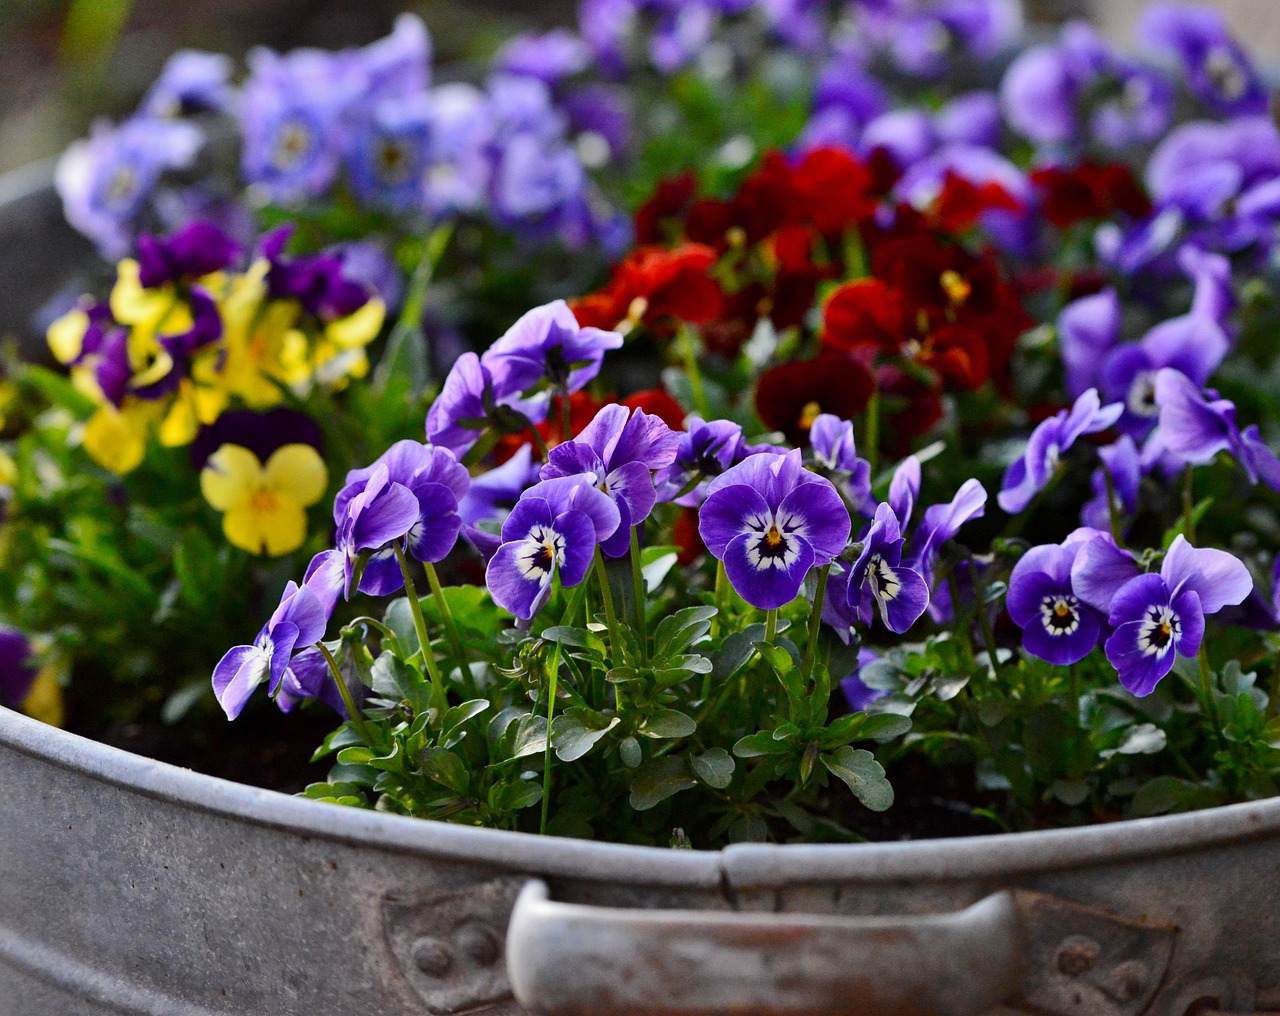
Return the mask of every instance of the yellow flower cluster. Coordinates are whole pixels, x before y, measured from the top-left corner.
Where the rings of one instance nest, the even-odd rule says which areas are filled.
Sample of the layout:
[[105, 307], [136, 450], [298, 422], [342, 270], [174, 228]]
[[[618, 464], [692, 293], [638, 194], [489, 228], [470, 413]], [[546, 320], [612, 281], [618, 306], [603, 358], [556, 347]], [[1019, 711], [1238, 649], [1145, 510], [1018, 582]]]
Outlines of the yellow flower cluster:
[[[185, 287], [170, 283], [147, 289], [140, 282], [137, 262], [122, 260], [109, 301], [109, 315], [76, 308], [50, 325], [47, 340], [55, 357], [70, 368], [74, 386], [98, 404], [84, 428], [83, 445], [95, 462], [120, 475], [135, 469], [143, 460], [153, 434], [165, 446], [176, 447], [191, 443], [201, 425], [211, 424], [231, 405], [263, 410], [278, 404], [290, 393], [305, 398], [315, 387], [334, 391], [369, 371], [366, 349], [382, 328], [386, 308], [374, 297], [350, 315], [327, 323], [312, 319], [295, 299], [271, 299], [267, 286], [268, 261], [259, 258], [245, 272], [214, 272]], [[110, 397], [104, 389], [104, 377], [124, 382]]]

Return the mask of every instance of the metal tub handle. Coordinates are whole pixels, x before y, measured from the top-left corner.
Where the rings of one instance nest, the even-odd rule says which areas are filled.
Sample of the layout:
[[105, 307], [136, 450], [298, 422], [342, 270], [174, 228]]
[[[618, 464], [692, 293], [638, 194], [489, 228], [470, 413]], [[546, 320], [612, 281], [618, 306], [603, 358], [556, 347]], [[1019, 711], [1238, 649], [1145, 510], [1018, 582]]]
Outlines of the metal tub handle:
[[959, 912], [924, 916], [867, 917], [607, 908], [551, 901], [544, 882], [533, 880], [520, 892], [509, 924], [506, 956], [515, 997], [529, 1012], [565, 1016], [606, 1013], [657, 1014], [719, 1014], [857, 1016], [978, 1016], [1018, 991], [1022, 967], [1018, 912], [1011, 894], [1000, 891]]

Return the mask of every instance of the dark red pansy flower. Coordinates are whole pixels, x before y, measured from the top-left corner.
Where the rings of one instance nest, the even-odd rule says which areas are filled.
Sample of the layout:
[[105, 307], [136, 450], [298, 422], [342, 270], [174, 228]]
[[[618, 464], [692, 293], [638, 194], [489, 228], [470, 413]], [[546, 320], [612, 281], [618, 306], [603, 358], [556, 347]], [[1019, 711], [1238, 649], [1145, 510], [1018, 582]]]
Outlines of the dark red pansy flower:
[[627, 316], [649, 323], [673, 318], [698, 325], [719, 315], [724, 304], [719, 286], [707, 273], [719, 257], [714, 249], [702, 244], [686, 243], [671, 249], [649, 246], [636, 249], [615, 270], [616, 287], [627, 301]]
[[794, 170], [789, 166], [783, 153], [771, 150], [765, 157], [759, 168], [745, 179], [731, 203], [733, 211], [733, 226], [741, 229], [747, 244], [755, 244], [785, 224], [801, 221], [798, 213], [804, 208], [804, 200], [797, 187]]
[[865, 359], [842, 353], [825, 352], [812, 359], [782, 363], [765, 372], [759, 380], [756, 393], [756, 408], [761, 420], [771, 429], [781, 431], [793, 444], [808, 444], [808, 429], [819, 414], [832, 413], [844, 419], [852, 419], [864, 411], [873, 389], [872, 375]]
[[620, 402], [628, 408], [641, 410], [648, 414], [659, 418], [674, 430], [682, 430], [687, 412], [672, 396], [662, 389], [648, 389], [634, 393]]
[[673, 527], [672, 538], [679, 550], [678, 563], [682, 566], [690, 565], [707, 550], [699, 532], [698, 519], [698, 512], [696, 508], [682, 507], [677, 516]]
[[910, 452], [912, 440], [928, 432], [942, 417], [942, 403], [938, 385], [929, 383], [916, 372], [908, 372], [895, 365], [882, 365], [876, 369], [876, 380], [880, 390], [881, 423], [880, 430], [883, 449], [895, 457], [902, 457]]
[[846, 351], [871, 346], [890, 354], [899, 352], [903, 336], [901, 325], [901, 304], [897, 293], [881, 279], [867, 278], [842, 285], [832, 292], [823, 309], [822, 341], [827, 347]]
[[951, 324], [935, 330], [921, 347], [916, 358], [923, 365], [932, 369], [945, 381], [965, 390], [978, 390], [989, 377], [989, 357], [983, 334], [968, 326]]
[[580, 327], [594, 327], [612, 331], [625, 317], [627, 308], [621, 301], [620, 294], [606, 288], [583, 297], [569, 300], [568, 304]]
[[795, 168], [792, 178], [798, 201], [797, 211], [821, 233], [828, 234], [842, 232], [868, 219], [875, 211], [878, 201], [874, 193], [875, 179], [868, 167], [841, 148], [818, 148], [807, 153]]
[[722, 251], [729, 246], [727, 237], [735, 223], [733, 207], [729, 202], [717, 199], [702, 199], [693, 203], [685, 218], [685, 237], [692, 242], [706, 244]]
[[1046, 167], [1035, 170], [1030, 174], [1031, 182], [1042, 193], [1041, 212], [1048, 221], [1060, 228], [1066, 228], [1077, 222], [1104, 219], [1119, 211], [1138, 218], [1148, 215], [1151, 208], [1150, 200], [1128, 167], [1122, 164], [1103, 164], [1085, 162], [1074, 168]]
[[730, 358], [735, 357], [752, 335], [761, 316], [772, 312], [774, 305], [774, 297], [761, 282], [749, 282], [733, 292], [725, 294], [721, 313], [715, 318], [702, 324], [699, 331], [708, 352]]
[[948, 171], [941, 191], [930, 209], [930, 215], [940, 229], [954, 233], [963, 233], [974, 227], [984, 212], [995, 210], [1021, 211], [1022, 206], [1004, 187], [992, 180], [978, 185]]
[[693, 172], [687, 171], [674, 177], [667, 178], [660, 181], [651, 197], [635, 212], [636, 243], [641, 245], [663, 243], [673, 239], [663, 224], [682, 220], [696, 192], [697, 180]]

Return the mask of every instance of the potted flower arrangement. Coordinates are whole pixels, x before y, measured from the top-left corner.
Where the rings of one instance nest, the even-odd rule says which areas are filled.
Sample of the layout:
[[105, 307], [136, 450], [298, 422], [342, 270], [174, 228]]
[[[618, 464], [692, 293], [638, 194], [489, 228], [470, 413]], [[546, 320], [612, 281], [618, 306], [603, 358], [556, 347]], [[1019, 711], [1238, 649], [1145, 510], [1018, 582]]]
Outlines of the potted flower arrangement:
[[[1273, 947], [1230, 933], [1228, 913], [1269, 928], [1280, 723], [1276, 720], [1278, 490], [1271, 285], [1280, 135], [1260, 75], [1214, 11], [1152, 4], [1141, 24], [1160, 62], [1123, 54], [1082, 23], [1008, 54], [1018, 30], [1016, 6], [973, 4], [583, 4], [580, 32], [515, 40], [484, 90], [444, 84], [431, 89], [422, 26], [411, 19], [359, 52], [257, 54], [236, 108], [219, 61], [188, 56], [153, 89], [139, 120], [97, 135], [63, 162], [67, 214], [104, 249], [124, 256], [107, 300], [87, 299], [54, 320], [48, 342], [71, 379], [23, 367], [25, 421], [9, 468], [13, 619], [82, 600], [100, 626], [7, 636], [7, 695], [36, 711], [57, 701], [29, 646], [51, 658], [110, 657], [111, 686], [132, 674], [117, 658], [138, 635], [84, 566], [136, 598], [163, 587], [179, 648], [231, 720], [271, 699], [283, 712], [336, 717], [313, 757], [331, 767], [300, 796], [346, 809], [321, 808], [127, 764], [98, 748], [70, 761], [46, 761], [60, 739], [17, 721], [9, 735], [17, 801], [57, 822], [75, 774], [113, 781], [109, 800], [148, 835], [175, 836], [218, 873], [186, 890], [197, 911], [236, 918], [260, 862], [272, 883], [244, 935], [259, 955], [279, 960], [287, 923], [339, 917], [379, 942], [356, 961], [328, 942], [309, 947], [301, 980], [273, 987], [270, 967], [232, 990], [229, 1005], [346, 1006], [364, 993], [439, 1013], [516, 1004], [537, 1011], [1252, 1012], [1275, 999]], [[178, 937], [191, 987], [176, 987], [171, 959], [147, 949], [136, 986], [94, 963], [73, 977], [16, 945], [5, 955], [18, 977], [55, 983], [96, 1004], [200, 1005], [219, 1011], [227, 957]], [[193, 157], [190, 122], [167, 110], [232, 109], [243, 136], [245, 201], [151, 185]], [[594, 272], [559, 272], [554, 253], [507, 290], [523, 289], [523, 312], [475, 308], [528, 244], [595, 245]], [[148, 860], [122, 856], [130, 827], [105, 830], [115, 888], [91, 893], [109, 911]], [[636, 113], [631, 135], [608, 130], [625, 93], [613, 81], [664, 97]], [[696, 908], [642, 917], [623, 907], [554, 902], [527, 874], [553, 878], [554, 896], [584, 902]], [[156, 684], [170, 720], [199, 699], [194, 684]], [[807, 97], [788, 137], [773, 136], [797, 87]], [[995, 91], [959, 84], [1002, 55]], [[119, 480], [67, 481], [85, 456]], [[830, 910], [842, 916], [720, 914], [717, 910]], [[466, 339], [441, 356], [446, 320]], [[181, 206], [177, 228], [146, 230]]]

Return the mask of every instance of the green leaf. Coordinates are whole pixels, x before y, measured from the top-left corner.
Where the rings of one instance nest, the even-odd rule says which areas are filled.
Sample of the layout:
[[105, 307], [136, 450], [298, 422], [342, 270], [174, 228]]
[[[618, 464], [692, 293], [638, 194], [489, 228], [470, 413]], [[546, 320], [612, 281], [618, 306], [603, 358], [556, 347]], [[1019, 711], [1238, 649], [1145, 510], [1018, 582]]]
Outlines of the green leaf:
[[747, 735], [737, 741], [733, 747], [733, 754], [739, 758], [749, 758], [767, 755], [780, 755], [787, 754], [792, 748], [784, 741], [775, 739], [771, 732], [762, 731], [755, 734]]
[[716, 681], [722, 683], [735, 674], [747, 661], [755, 651], [755, 644], [763, 637], [765, 629], [763, 624], [750, 625], [745, 631], [731, 633], [723, 641], [719, 652], [715, 657], [712, 674]]
[[1103, 759], [1109, 759], [1115, 755], [1156, 754], [1165, 748], [1167, 741], [1165, 731], [1151, 723], [1133, 724], [1125, 730], [1122, 740], [1115, 748], [1100, 751], [1099, 756]]
[[401, 596], [388, 604], [383, 620], [384, 624], [394, 632], [406, 656], [411, 658], [421, 648], [407, 598]]
[[441, 735], [442, 739], [446, 739], [459, 727], [463, 724], [486, 711], [490, 706], [490, 701], [483, 699], [472, 699], [452, 707], [445, 712], [440, 722]]
[[381, 652], [374, 662], [371, 671], [374, 692], [380, 696], [394, 700], [403, 698], [415, 712], [423, 712], [433, 704], [433, 689], [423, 673], [391, 652]]
[[630, 805], [637, 811], [645, 811], [677, 793], [696, 786], [698, 782], [690, 776], [684, 757], [665, 756], [650, 760], [634, 772], [630, 786]]
[[621, 722], [618, 717], [606, 717], [582, 707], [571, 707], [555, 717], [551, 725], [551, 743], [557, 757], [566, 762], [572, 762], [584, 757], [611, 730]]
[[871, 752], [846, 746], [834, 752], [821, 755], [820, 759], [827, 770], [845, 783], [864, 806], [873, 811], [886, 811], [894, 802], [894, 793], [882, 767]]
[[526, 781], [522, 781], [498, 783], [491, 787], [488, 796], [488, 805], [496, 811], [503, 812], [517, 811], [539, 803], [542, 798], [542, 786], [535, 781]]
[[861, 737], [882, 743], [892, 740], [905, 734], [912, 728], [912, 722], [910, 717], [893, 713], [876, 713], [867, 716], [865, 724], [861, 732]]
[[549, 642], [590, 650], [596, 656], [603, 659], [606, 654], [606, 646], [603, 640], [598, 636], [584, 628], [565, 626], [552, 626], [545, 629], [540, 633], [540, 637]]
[[454, 753], [440, 748], [429, 748], [419, 754], [418, 761], [424, 775], [435, 782], [459, 794], [467, 794], [470, 784], [470, 776], [466, 763]]
[[671, 739], [689, 736], [696, 731], [697, 726], [693, 718], [682, 712], [671, 709], [663, 709], [648, 718], [640, 727], [638, 732], [643, 736], [656, 739]]
[[540, 714], [526, 713], [514, 721], [508, 729], [507, 735], [510, 739], [509, 759], [517, 759], [546, 752], [548, 725], [547, 718]]
[[624, 765], [628, 768], [633, 769], [639, 766], [644, 758], [641, 746], [635, 737], [630, 736], [619, 742], [619, 756]]
[[1135, 815], [1141, 817], [1163, 814], [1176, 809], [1187, 797], [1189, 786], [1184, 780], [1170, 776], [1161, 776], [1148, 781], [1135, 793], [1132, 802], [1132, 808]]
[[717, 608], [709, 606], [696, 606], [682, 609], [664, 617], [659, 623], [654, 634], [654, 660], [664, 660], [671, 656], [680, 654], [706, 636], [710, 630], [710, 620], [716, 616]]
[[716, 747], [691, 757], [690, 763], [695, 774], [712, 788], [725, 789], [730, 785], [735, 768], [734, 758], [722, 748]]
[[[457, 626], [464, 638], [469, 634], [488, 640], [503, 628], [503, 613], [492, 601], [485, 587], [472, 585], [445, 586], [442, 591], [446, 602]], [[429, 625], [442, 626], [443, 619], [434, 595], [430, 595], [421, 600], [423, 615]]]
[[665, 547], [645, 547], [641, 553], [641, 570], [646, 592], [652, 594], [658, 591], [664, 579], [678, 560], [678, 548]]

